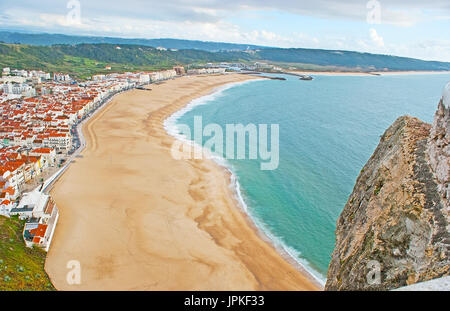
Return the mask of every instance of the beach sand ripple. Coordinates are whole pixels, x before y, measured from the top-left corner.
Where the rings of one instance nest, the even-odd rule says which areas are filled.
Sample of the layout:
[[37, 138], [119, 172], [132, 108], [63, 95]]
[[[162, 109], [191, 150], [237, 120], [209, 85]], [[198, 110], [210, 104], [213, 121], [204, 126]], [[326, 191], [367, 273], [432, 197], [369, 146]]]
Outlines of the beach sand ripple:
[[[46, 270], [58, 290], [313, 290], [318, 289], [312, 282], [289, 263], [269, 244], [260, 237], [238, 205], [232, 193], [229, 173], [210, 160], [174, 160], [169, 153], [173, 139], [164, 130], [163, 123], [166, 118], [195, 98], [206, 95], [223, 84], [242, 81], [253, 78], [245, 75], [224, 75], [204, 77], [185, 77], [152, 86], [152, 91], [133, 90], [116, 96], [111, 103], [84, 126], [83, 130], [87, 140], [87, 148], [82, 152], [83, 157], [72, 164], [51, 191], [60, 210], [60, 218], [46, 263]], [[66, 282], [67, 264], [71, 260], [78, 260], [81, 265], [81, 285], [70, 285]]]

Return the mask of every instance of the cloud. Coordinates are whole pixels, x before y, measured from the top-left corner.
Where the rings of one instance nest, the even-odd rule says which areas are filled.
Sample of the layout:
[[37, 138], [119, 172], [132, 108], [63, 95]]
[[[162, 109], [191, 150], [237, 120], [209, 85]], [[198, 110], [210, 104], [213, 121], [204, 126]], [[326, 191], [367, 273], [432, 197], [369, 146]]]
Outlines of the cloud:
[[[285, 47], [300, 47], [356, 50], [375, 53], [386, 53], [430, 59], [450, 60], [450, 52], [446, 41], [439, 40], [429, 41], [428, 37], [414, 38], [405, 44], [401, 37], [399, 42], [388, 42], [393, 40], [392, 34], [386, 32], [387, 27], [395, 27], [401, 31], [408, 31], [406, 27], [430, 21], [444, 23], [444, 27], [429, 35], [446, 37], [448, 33], [446, 26], [450, 18], [450, 0], [409, 0], [407, 4], [402, 0], [378, 0], [380, 4], [380, 20], [381, 26], [366, 24], [368, 12], [367, 0], [317, 0], [313, 1], [299, 0], [147, 0], [127, 0], [126, 3], [108, 0], [78, 0], [80, 4], [80, 23], [74, 23], [66, 18], [70, 10], [67, 6], [69, 0], [0, 0], [0, 27], [17, 29], [83, 35], [115, 36], [133, 38], [173, 38], [240, 43]], [[299, 30], [288, 27], [273, 29], [267, 25], [276, 25], [277, 20], [268, 22], [267, 18], [273, 18], [274, 12], [288, 12], [290, 16], [297, 16], [301, 20], [308, 16], [332, 29], [335, 34], [329, 34], [322, 29], [317, 30], [313, 27]], [[354, 21], [359, 22], [360, 31], [339, 28], [333, 29], [336, 21]], [[251, 16], [251, 22], [235, 21], [236, 16]], [[380, 30], [386, 33], [384, 37], [379, 34]]]
[[[79, 0], [83, 14], [87, 14], [93, 17], [98, 14], [117, 16], [141, 18], [149, 18], [153, 20], [168, 21], [194, 21], [216, 22], [239, 11], [248, 10], [276, 10], [317, 17], [344, 19], [365, 21], [368, 11], [366, 6], [368, 1], [362, 0], [317, 0], [313, 1], [307, 0], [191, 0], [168, 0], [164, 1], [156, 0], [128, 0], [124, 3], [119, 1], [101, 0], [91, 1]], [[418, 22], [423, 16], [422, 11], [427, 10], [437, 10], [445, 17], [450, 16], [450, 5], [448, 0], [410, 0], [406, 3], [402, 0], [379, 0], [381, 11], [381, 22], [383, 23], [407, 26]], [[44, 11], [49, 14], [60, 14], [67, 11], [67, 1], [57, 0], [2, 0], [3, 4], [0, 4], [0, 11], [10, 8], [21, 8], [36, 11]]]
[[379, 36], [376, 30], [377, 29], [371, 28], [369, 29], [370, 37], [371, 39], [374, 44], [379, 47], [383, 47], [385, 46], [383, 37]]
[[[57, 29], [65, 33], [72, 34], [109, 36], [117, 36], [133, 38], [157, 38], [166, 37], [210, 41], [219, 41], [288, 47], [299, 46], [299, 42], [303, 45], [308, 45], [308, 43], [317, 43], [318, 39], [310, 37], [304, 34], [296, 33], [289, 37], [281, 35], [266, 29], [248, 30], [244, 30], [240, 27], [224, 20], [219, 20], [214, 22], [191, 20], [180, 20], [172, 21], [156, 19], [148, 19], [131, 18], [120, 16], [100, 16], [90, 17], [82, 12], [80, 23], [73, 23], [70, 18], [70, 14], [65, 14], [42, 13], [37, 15], [33, 12], [22, 10], [10, 9], [5, 12], [10, 17], [15, 16], [14, 24], [25, 27], [48, 29]], [[217, 14], [212, 11], [207, 14]]]

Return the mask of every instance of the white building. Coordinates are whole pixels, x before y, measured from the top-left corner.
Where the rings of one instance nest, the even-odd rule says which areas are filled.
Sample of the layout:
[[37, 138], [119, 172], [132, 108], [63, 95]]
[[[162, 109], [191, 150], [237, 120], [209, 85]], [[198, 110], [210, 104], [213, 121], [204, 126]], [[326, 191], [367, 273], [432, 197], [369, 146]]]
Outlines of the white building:
[[4, 83], [2, 89], [3, 89], [3, 93], [8, 94], [12, 94], [12, 89], [13, 85], [10, 83]]
[[18, 83], [20, 84], [25, 82], [26, 80], [26, 78], [21, 76], [3, 76], [1, 79], [2, 82], [5, 83]]
[[42, 78], [38, 76], [33, 76], [31, 82], [32, 80], [32, 82], [34, 85], [39, 84], [42, 82]]
[[41, 166], [44, 170], [48, 167], [53, 166], [56, 164], [56, 153], [55, 149], [47, 148], [37, 148], [29, 152], [29, 156], [41, 156], [43, 159]]
[[30, 73], [32, 78], [33, 77], [38, 77], [45, 80], [50, 80], [51, 78], [51, 77], [50, 73], [48, 73], [41, 71], [32, 71]]
[[16, 168], [12, 168], [5, 171], [1, 177], [0, 175], [0, 180], [5, 181], [7, 181], [10, 186], [14, 189], [19, 189], [19, 187], [25, 183], [25, 180], [23, 172], [23, 167], [20, 167]]
[[226, 68], [217, 68], [211, 67], [213, 68], [208, 68], [192, 69], [188, 70], [187, 74], [188, 73], [190, 75], [209, 74], [223, 74], [226, 72]]
[[70, 149], [71, 145], [71, 136], [68, 134], [59, 133], [57, 134], [51, 134], [43, 140], [43, 145], [48, 148], [53, 148], [59, 151], [66, 151]]
[[92, 76], [93, 81], [100, 81], [105, 80], [106, 76], [104, 75], [98, 74], [100, 75], [96, 75]]
[[59, 212], [55, 203], [50, 196], [37, 190], [29, 193], [25, 193], [17, 208], [12, 208], [10, 212], [10, 216], [19, 215], [19, 218], [30, 220], [25, 225], [23, 233], [24, 240], [27, 247], [31, 247], [34, 245], [42, 248], [46, 251], [48, 251], [52, 240], [59, 216]]
[[14, 206], [12, 202], [9, 200], [4, 200], [0, 202], [0, 215], [8, 217], [10, 216], [10, 212]]
[[54, 81], [62, 82], [66, 82], [71, 81], [71, 79], [69, 75], [68, 74], [58, 73], [54, 73]]
[[18, 215], [20, 219], [24, 219], [39, 218], [42, 216], [49, 198], [49, 196], [39, 191], [35, 190], [35, 191], [24, 194], [17, 207], [11, 210], [10, 215], [13, 216]]
[[25, 70], [21, 70], [15, 69], [11, 71], [11, 74], [15, 76], [18, 76], [26, 78], [30, 77], [30, 74]]
[[6, 94], [19, 95], [27, 97], [32, 97], [36, 95], [36, 92], [34, 88], [26, 84], [20, 83], [22, 84], [17, 84], [7, 83], [3, 85], [3, 92]]
[[151, 82], [156, 82], [171, 79], [175, 77], [176, 77], [177, 74], [175, 70], [171, 69], [173, 70], [169, 70], [154, 72], [150, 73], [150, 78]]
[[36, 91], [33, 87], [26, 84], [19, 84], [21, 85], [17, 85], [13, 86], [13, 94], [17, 95], [21, 95], [25, 97], [32, 97], [36, 96]]
[[150, 75], [148, 74], [143, 74], [139, 75], [139, 83], [143, 84], [151, 82], [150, 81]]

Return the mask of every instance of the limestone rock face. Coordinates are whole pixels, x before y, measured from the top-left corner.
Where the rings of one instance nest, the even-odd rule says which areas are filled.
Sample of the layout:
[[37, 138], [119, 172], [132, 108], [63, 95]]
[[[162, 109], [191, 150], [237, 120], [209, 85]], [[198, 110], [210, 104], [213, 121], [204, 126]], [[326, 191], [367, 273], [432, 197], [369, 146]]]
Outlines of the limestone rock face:
[[428, 140], [428, 151], [430, 164], [435, 174], [437, 181], [439, 193], [447, 206], [450, 198], [450, 190], [449, 186], [450, 178], [450, 108], [450, 82], [444, 90], [444, 94], [442, 99], [439, 104], [437, 112], [436, 112], [429, 139]]
[[328, 271], [326, 290], [386, 290], [436, 278], [450, 274], [450, 265], [449, 254], [450, 244], [448, 203], [449, 193], [449, 108], [444, 106], [444, 96], [440, 103], [432, 126], [412, 117], [400, 117], [384, 133], [376, 150], [362, 170], [346, 205], [337, 222], [336, 235], [336, 243]]
[[450, 82], [449, 82], [444, 89], [443, 94], [442, 100], [444, 105], [447, 109], [450, 108]]

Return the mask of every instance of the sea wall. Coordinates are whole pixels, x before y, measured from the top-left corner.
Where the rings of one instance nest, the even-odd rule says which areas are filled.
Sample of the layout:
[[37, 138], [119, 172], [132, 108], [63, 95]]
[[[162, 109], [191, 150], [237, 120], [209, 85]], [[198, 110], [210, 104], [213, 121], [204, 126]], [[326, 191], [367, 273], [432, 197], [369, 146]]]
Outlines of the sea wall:
[[437, 110], [432, 126], [410, 116], [399, 117], [384, 133], [374, 153], [361, 171], [354, 188], [337, 222], [336, 235], [336, 243], [328, 271], [326, 290], [388, 290], [449, 275], [450, 271], [449, 251], [450, 247], [448, 202], [449, 194], [449, 123], [448, 88], [446, 88]]

